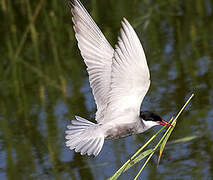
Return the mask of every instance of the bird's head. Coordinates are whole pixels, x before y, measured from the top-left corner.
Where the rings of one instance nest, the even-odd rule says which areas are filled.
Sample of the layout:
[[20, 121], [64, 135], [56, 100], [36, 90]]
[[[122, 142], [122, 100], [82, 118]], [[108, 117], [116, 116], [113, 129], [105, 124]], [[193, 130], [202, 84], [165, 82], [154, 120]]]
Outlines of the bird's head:
[[142, 117], [143, 122], [146, 127], [146, 129], [148, 129], [156, 125], [162, 125], [162, 126], [166, 125], [168, 127], [173, 126], [167, 122], [163, 120], [162, 119], [159, 115], [153, 112], [149, 111], [141, 111], [140, 114], [141, 119]]

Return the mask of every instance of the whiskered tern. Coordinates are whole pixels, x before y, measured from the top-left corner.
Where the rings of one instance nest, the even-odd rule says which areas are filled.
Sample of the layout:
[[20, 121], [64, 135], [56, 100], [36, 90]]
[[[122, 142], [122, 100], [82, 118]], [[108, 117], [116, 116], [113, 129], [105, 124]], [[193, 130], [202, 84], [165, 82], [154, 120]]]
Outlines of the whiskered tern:
[[79, 116], [75, 116], [76, 119], [71, 121], [71, 124], [67, 126], [68, 130], [66, 132], [66, 146], [84, 155], [85, 154], [97, 156], [100, 152], [103, 146], [105, 140], [112, 139], [116, 139], [142, 133], [155, 125], [162, 125], [171, 126], [158, 115], [150, 111], [140, 111], [141, 104], [150, 86], [150, 74], [143, 48], [134, 30], [128, 21], [124, 18], [121, 23], [122, 25], [119, 38], [114, 50], [89, 14], [79, 0], [72, 0], [70, 3], [74, 26], [75, 36], [78, 42], [78, 46], [85, 63], [87, 67], [87, 71], [89, 75], [89, 80], [97, 107], [95, 119], [97, 123], [93, 123]]

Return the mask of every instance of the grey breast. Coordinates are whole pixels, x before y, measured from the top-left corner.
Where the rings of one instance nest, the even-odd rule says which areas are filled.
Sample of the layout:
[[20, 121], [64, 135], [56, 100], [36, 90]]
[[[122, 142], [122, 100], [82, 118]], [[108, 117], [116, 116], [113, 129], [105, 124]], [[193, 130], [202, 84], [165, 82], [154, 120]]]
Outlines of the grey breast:
[[113, 128], [106, 131], [106, 135], [105, 139], [109, 140], [112, 139], [117, 139], [129, 136], [136, 134], [137, 131], [136, 126], [137, 128], [136, 123], [130, 123], [132, 124], [128, 124], [117, 126]]

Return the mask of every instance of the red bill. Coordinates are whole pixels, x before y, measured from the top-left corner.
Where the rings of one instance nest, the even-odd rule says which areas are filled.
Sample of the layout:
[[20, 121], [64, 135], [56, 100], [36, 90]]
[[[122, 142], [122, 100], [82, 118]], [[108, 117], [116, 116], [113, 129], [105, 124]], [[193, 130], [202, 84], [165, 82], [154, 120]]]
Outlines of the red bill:
[[169, 127], [173, 127], [174, 126], [169, 123], [163, 120], [160, 122], [156, 122], [159, 124], [163, 126], [167, 125], [165, 126]]

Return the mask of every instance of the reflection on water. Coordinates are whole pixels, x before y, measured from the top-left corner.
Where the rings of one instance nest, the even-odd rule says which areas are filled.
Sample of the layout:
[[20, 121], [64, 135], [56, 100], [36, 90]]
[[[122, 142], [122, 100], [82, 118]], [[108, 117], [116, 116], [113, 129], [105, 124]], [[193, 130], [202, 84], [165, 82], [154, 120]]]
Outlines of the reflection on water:
[[[95, 111], [95, 105], [89, 84], [85, 66], [79, 52], [73, 32], [70, 12], [65, 2], [54, 0], [48, 3], [44, 0], [35, 2], [27, 0], [19, 2], [0, 0], [1, 43], [0, 50], [1, 57], [0, 76], [1, 81], [0, 92], [0, 179], [106, 179], [151, 136], [157, 128], [134, 138], [130, 137], [114, 141], [107, 141], [101, 153], [97, 158], [82, 156], [66, 148], [64, 141], [64, 131], [66, 126], [75, 114], [93, 120]], [[179, 1], [141, 1], [137, 0], [99, 1], [92, 0], [88, 2], [82, 0], [112, 44], [116, 43], [121, 20], [124, 15], [134, 26], [144, 46], [150, 69], [152, 82], [150, 90], [143, 104], [143, 108], [154, 110], [160, 114], [166, 119], [177, 112], [192, 91], [196, 95], [191, 104], [181, 117], [171, 138], [175, 139], [198, 134], [199, 138], [186, 143], [167, 145], [161, 164], [157, 168], [155, 156], [147, 167], [141, 177], [145, 179], [213, 179], [213, 173], [213, 112], [212, 108], [213, 100], [213, 74], [212, 70], [213, 64], [213, 40], [212, 36], [213, 28], [213, 4], [211, 0]], [[141, 165], [126, 172], [122, 179], [130, 179], [135, 176]]]

